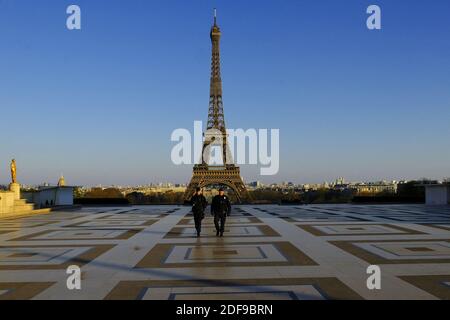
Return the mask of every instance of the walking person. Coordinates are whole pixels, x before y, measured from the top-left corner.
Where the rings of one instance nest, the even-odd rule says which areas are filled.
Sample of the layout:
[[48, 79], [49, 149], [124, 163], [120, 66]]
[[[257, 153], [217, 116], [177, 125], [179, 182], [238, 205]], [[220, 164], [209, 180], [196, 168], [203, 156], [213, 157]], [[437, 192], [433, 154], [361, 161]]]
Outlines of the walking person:
[[226, 217], [230, 214], [231, 210], [231, 204], [228, 198], [224, 193], [224, 188], [219, 188], [219, 194], [214, 197], [212, 201], [211, 208], [211, 213], [214, 217], [214, 222], [216, 230], [216, 236], [222, 237], [224, 232], [225, 227]]
[[191, 199], [192, 210], [194, 217], [195, 226], [197, 233], [197, 237], [200, 237], [202, 220], [203, 220], [205, 215], [204, 212], [208, 204], [206, 199], [203, 195], [201, 191], [201, 188], [197, 187], [196, 189], [196, 193], [194, 195]]

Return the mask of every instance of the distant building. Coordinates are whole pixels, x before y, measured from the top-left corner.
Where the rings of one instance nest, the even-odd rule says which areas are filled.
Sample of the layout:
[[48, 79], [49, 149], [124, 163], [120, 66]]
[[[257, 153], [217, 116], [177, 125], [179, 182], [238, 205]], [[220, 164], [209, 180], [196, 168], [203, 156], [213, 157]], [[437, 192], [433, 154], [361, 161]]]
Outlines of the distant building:
[[366, 183], [368, 184], [363, 183], [355, 184], [351, 186], [351, 189], [354, 189], [357, 195], [366, 194], [388, 193], [392, 193], [393, 194], [397, 193], [397, 183], [396, 183], [377, 182], [379, 183]]
[[425, 201], [427, 205], [445, 205], [450, 204], [450, 184], [445, 183], [441, 184], [437, 183], [433, 184], [423, 184], [421, 185], [425, 187], [425, 197], [426, 201]]
[[250, 182], [249, 185], [250, 187], [257, 188], [262, 188], [263, 186], [263, 184], [259, 181], [253, 181], [255, 182]]
[[64, 176], [61, 176], [59, 180], [57, 185], [60, 187], [62, 187], [66, 186], [66, 185], [65, 181]]
[[70, 186], [49, 186], [47, 187], [40, 187], [37, 190], [24, 192], [22, 193], [23, 197], [29, 201], [34, 203], [37, 208], [43, 208], [59, 206], [71, 206], [74, 204], [73, 200], [74, 188], [76, 187]]
[[47, 183], [39, 187], [35, 190], [27, 191], [22, 193], [23, 197], [28, 201], [34, 203], [36, 208], [46, 208], [60, 206], [72, 206], [74, 203], [74, 192], [75, 186], [66, 186], [65, 178], [61, 176], [58, 181], [57, 186], [51, 186]]

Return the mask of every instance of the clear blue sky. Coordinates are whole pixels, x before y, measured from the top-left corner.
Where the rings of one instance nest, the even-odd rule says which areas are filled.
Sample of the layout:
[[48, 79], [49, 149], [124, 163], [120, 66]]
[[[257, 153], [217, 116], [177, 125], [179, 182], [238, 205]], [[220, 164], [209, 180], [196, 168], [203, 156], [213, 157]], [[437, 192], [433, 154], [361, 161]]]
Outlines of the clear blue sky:
[[[170, 160], [170, 133], [177, 128], [192, 128], [194, 119], [206, 121], [209, 93], [210, 43], [209, 36], [213, 7], [217, 6], [222, 33], [222, 75], [224, 83], [224, 106], [227, 125], [233, 128], [280, 128], [281, 160], [279, 175], [260, 178], [258, 168], [244, 166], [241, 171], [245, 180], [312, 182], [330, 181], [341, 175], [351, 180], [439, 178], [450, 176], [450, 1], [372, 0], [304, 0], [216, 0], [70, 0], [0, 0], [0, 184], [9, 183], [9, 160], [17, 158], [20, 183], [56, 182], [62, 172], [70, 184], [140, 184], [159, 181], [188, 182], [192, 171], [191, 166], [173, 166]], [[82, 31], [66, 30], [66, 9], [69, 4], [79, 4], [82, 10]], [[366, 27], [366, 7], [377, 3], [382, 9], [382, 31], [369, 31]]]

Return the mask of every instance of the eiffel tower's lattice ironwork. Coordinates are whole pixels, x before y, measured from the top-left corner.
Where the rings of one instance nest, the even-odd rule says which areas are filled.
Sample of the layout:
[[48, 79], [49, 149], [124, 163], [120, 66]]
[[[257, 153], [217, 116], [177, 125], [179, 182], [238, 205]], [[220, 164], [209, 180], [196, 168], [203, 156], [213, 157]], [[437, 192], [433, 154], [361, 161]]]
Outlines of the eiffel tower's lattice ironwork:
[[[212, 26], [210, 36], [212, 44], [211, 76], [210, 83], [210, 96], [208, 114], [207, 130], [204, 135], [201, 164], [195, 165], [193, 171], [193, 175], [184, 195], [185, 200], [188, 200], [194, 193], [197, 187], [203, 188], [209, 185], [225, 185], [232, 189], [235, 193], [236, 197], [239, 202], [245, 202], [250, 200], [248, 192], [240, 175], [240, 168], [234, 165], [228, 143], [224, 115], [222, 97], [222, 84], [220, 68], [220, 45], [221, 31], [217, 24], [217, 17], [215, 11], [214, 16], [214, 25]], [[223, 165], [213, 165], [209, 164], [209, 158], [212, 146], [217, 146], [221, 149]]]

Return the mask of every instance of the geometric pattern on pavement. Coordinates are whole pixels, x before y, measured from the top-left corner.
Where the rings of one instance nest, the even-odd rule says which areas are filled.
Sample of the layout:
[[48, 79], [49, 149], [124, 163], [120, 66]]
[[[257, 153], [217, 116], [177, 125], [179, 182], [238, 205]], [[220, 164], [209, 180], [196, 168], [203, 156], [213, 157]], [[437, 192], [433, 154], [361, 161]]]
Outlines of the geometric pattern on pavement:
[[[187, 300], [204, 299], [222, 300], [231, 299], [253, 300], [276, 299], [300, 300], [343, 299], [450, 299], [450, 206], [400, 205], [342, 205], [279, 206], [275, 205], [251, 205], [233, 206], [232, 214], [228, 218], [223, 239], [216, 236], [212, 217], [207, 214], [203, 224], [202, 238], [196, 238], [193, 220], [189, 207], [171, 206], [87, 207], [75, 211], [60, 211], [39, 215], [0, 219], [0, 299], [183, 299]], [[71, 265], [78, 265], [82, 272], [82, 290], [68, 290], [66, 268]], [[377, 264], [381, 270], [381, 290], [368, 290], [366, 283], [369, 276], [366, 271], [370, 264]]]

